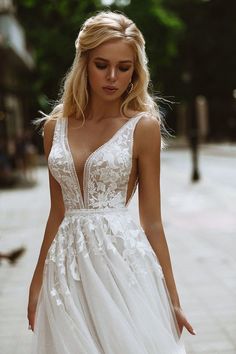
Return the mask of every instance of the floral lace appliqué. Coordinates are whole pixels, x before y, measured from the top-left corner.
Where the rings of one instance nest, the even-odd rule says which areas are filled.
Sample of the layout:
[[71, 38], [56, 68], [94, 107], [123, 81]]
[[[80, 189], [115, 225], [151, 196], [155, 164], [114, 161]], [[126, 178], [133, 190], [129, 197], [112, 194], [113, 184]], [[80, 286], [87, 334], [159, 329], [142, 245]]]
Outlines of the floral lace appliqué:
[[[157, 276], [163, 278], [163, 273], [161, 267], [158, 263], [154, 252], [147, 240], [142, 229], [137, 229], [130, 216], [126, 217], [126, 225], [122, 225], [123, 217], [115, 216], [93, 216], [93, 218], [86, 216], [80, 217], [80, 221], [76, 215], [65, 218], [61, 225], [58, 232], [51, 245], [45, 262], [47, 266], [52, 261], [57, 268], [57, 272], [62, 277], [66, 276], [66, 269], [68, 268], [72, 277], [75, 281], [81, 281], [80, 267], [79, 266], [80, 262], [79, 257], [87, 258], [91, 256], [98, 256], [100, 261], [104, 264], [104, 270], [106, 267], [106, 258], [109, 257], [109, 251], [121, 258], [128, 266], [127, 276], [129, 286], [134, 286], [137, 282], [137, 276], [144, 276], [150, 272], [155, 272]], [[69, 294], [69, 289], [60, 290], [55, 288], [50, 295], [58, 297], [60, 292]]]

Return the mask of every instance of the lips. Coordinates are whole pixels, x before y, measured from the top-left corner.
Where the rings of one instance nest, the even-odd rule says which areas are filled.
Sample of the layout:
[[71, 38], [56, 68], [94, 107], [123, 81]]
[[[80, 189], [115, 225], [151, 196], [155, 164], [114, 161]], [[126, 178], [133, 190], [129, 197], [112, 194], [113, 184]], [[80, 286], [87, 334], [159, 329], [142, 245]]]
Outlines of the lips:
[[116, 87], [112, 86], [105, 86], [104, 88], [103, 86], [103, 91], [104, 91], [106, 95], [113, 95], [118, 89]]
[[112, 86], [105, 86], [107, 87], [103, 87], [103, 89], [112, 91], [116, 91], [118, 89], [116, 87]]

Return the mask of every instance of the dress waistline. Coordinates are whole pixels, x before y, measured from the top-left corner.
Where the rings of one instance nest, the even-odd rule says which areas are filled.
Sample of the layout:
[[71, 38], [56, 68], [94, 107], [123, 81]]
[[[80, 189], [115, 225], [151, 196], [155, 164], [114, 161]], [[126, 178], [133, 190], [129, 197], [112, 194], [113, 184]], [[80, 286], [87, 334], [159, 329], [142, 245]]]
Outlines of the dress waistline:
[[92, 214], [102, 214], [111, 213], [124, 212], [128, 212], [129, 209], [126, 207], [122, 207], [118, 208], [96, 208], [98, 209], [90, 208], [89, 209], [83, 208], [73, 209], [69, 209], [65, 211], [65, 216], [75, 215]]

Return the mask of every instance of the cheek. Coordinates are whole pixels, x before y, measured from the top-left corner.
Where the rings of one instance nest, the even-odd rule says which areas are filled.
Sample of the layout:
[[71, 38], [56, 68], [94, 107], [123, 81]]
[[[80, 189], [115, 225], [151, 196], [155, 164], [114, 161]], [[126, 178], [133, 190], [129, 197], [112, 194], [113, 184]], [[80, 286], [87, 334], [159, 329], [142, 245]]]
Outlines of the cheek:
[[120, 74], [120, 81], [121, 85], [127, 87], [129, 84], [131, 80], [132, 82], [133, 72], [134, 72], [133, 68], [131, 69], [127, 72], [124, 72]]
[[126, 87], [126, 85], [127, 87], [132, 78], [132, 75], [129, 73], [125, 74], [122, 74], [120, 77], [120, 81], [121, 85]]
[[104, 71], [100, 71], [95, 68], [90, 68], [92, 69], [88, 69], [88, 80], [91, 87], [97, 87], [101, 81], [104, 77]]

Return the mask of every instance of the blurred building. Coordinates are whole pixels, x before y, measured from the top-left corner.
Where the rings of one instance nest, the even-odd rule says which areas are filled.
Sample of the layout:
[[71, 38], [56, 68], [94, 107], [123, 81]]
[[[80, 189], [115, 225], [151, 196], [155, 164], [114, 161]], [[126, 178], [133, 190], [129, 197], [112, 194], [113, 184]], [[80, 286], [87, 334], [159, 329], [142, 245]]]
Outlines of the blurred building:
[[29, 89], [30, 78], [32, 74], [34, 66], [34, 61], [27, 47], [24, 29], [17, 19], [16, 10], [12, 0], [0, 0], [0, 131], [1, 153], [6, 152], [6, 157], [14, 155], [15, 142], [17, 138], [23, 134], [25, 127], [29, 126], [30, 117], [29, 116], [29, 99], [27, 93]]
[[11, 0], [0, 0], [0, 136], [9, 139], [14, 139], [15, 134], [19, 134], [23, 131], [24, 125], [24, 121], [28, 121], [29, 117], [27, 117], [28, 102], [28, 98], [24, 96], [25, 84], [29, 84], [28, 78], [29, 79], [31, 72], [34, 67], [34, 63], [32, 57], [27, 49], [24, 31], [16, 17], [15, 9]]

